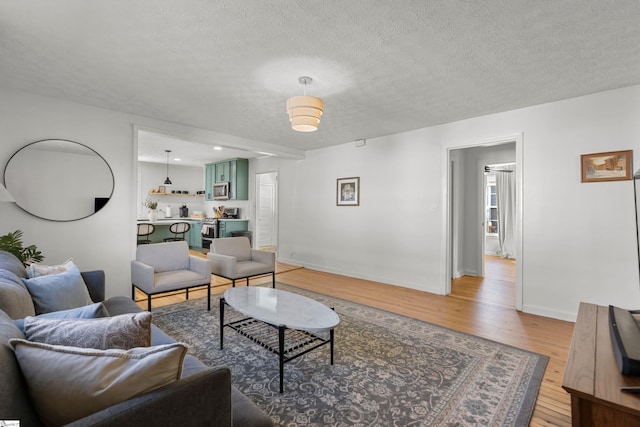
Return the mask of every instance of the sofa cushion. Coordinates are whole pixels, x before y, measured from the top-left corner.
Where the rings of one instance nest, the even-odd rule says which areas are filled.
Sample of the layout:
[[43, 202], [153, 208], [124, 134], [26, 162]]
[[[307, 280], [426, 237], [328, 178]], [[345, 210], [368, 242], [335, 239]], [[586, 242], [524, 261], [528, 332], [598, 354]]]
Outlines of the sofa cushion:
[[39, 277], [45, 275], [57, 274], [62, 273], [69, 270], [75, 265], [72, 259], [69, 259], [62, 264], [49, 266], [49, 265], [34, 263], [30, 264], [27, 268], [27, 273], [29, 278]]
[[147, 347], [151, 345], [151, 313], [146, 312], [131, 314], [125, 314], [112, 317], [88, 319], [60, 319], [27, 317], [24, 321], [24, 331], [26, 338], [30, 341], [58, 345], [98, 349], [121, 349], [126, 350], [137, 347]]
[[189, 270], [190, 264], [188, 245], [185, 241], [178, 241], [176, 242], [170, 242], [145, 245], [138, 245], [136, 252], [136, 260], [148, 265], [153, 266], [156, 273], [161, 272], [177, 270]]
[[103, 302], [107, 310], [111, 316], [122, 314], [130, 313], [134, 313], [144, 311], [129, 297], [119, 296], [109, 298]]
[[21, 261], [14, 255], [8, 252], [4, 251], [0, 251], [0, 269], [8, 270], [20, 278], [24, 278], [28, 277], [26, 269]]
[[27, 316], [32, 316], [36, 314], [31, 297], [26, 287], [22, 282], [22, 279], [9, 270], [0, 269], [0, 309], [4, 311], [7, 315], [13, 319], [23, 318]]
[[75, 266], [63, 273], [52, 275], [47, 275], [29, 279], [22, 279], [28, 290], [31, 295], [35, 309], [36, 314], [39, 314], [68, 309], [84, 306], [92, 303], [87, 288], [77, 267]]
[[187, 348], [184, 343], [175, 343], [170, 345], [126, 350], [99, 350], [60, 346], [31, 342], [21, 339], [13, 339], [9, 341], [14, 348], [16, 356], [27, 383], [30, 396], [38, 414], [46, 426], [63, 425], [138, 395], [155, 389], [180, 379]]
[[9, 420], [20, 420], [22, 426], [39, 426], [40, 422], [35, 411], [30, 402], [26, 384], [17, 361], [12, 347], [9, 343], [9, 340], [15, 338], [22, 339], [26, 338], [23, 334], [15, 325], [12, 320], [5, 312], [0, 310], [0, 366], [2, 370], [2, 384], [0, 387], [0, 415], [2, 419]]
[[[108, 317], [110, 315], [103, 303], [95, 303], [93, 304], [72, 309], [46, 313], [36, 316], [36, 318], [65, 319], [83, 319]], [[14, 322], [24, 334], [24, 318], [14, 320]]]

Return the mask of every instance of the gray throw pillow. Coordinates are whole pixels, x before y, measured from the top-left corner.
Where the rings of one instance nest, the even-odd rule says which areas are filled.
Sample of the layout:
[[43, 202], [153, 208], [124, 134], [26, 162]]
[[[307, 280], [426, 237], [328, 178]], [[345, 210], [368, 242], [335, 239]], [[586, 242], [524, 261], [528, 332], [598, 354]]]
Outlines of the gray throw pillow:
[[[36, 318], [74, 319], [84, 319], [110, 317], [107, 309], [102, 302], [72, 309], [46, 313], [36, 316]], [[13, 321], [19, 329], [24, 333], [24, 319], [17, 319]]]
[[105, 318], [83, 319], [59, 319], [30, 317], [24, 318], [24, 334], [29, 341], [57, 345], [106, 350], [111, 349], [121, 349], [126, 350], [137, 347], [149, 347], [151, 343], [151, 320], [152, 316], [150, 312], [142, 312], [134, 314], [126, 314]]
[[44, 426], [57, 426], [64, 425], [123, 401], [181, 379], [184, 359], [187, 353], [187, 346], [182, 343], [126, 350], [98, 350], [36, 343], [20, 339], [11, 339], [9, 342], [13, 347], [33, 404]]
[[92, 302], [85, 283], [77, 267], [75, 266], [67, 271], [59, 274], [41, 276], [36, 278], [22, 279], [28, 290], [31, 295], [35, 309], [36, 314], [40, 314], [75, 308], [91, 304]]

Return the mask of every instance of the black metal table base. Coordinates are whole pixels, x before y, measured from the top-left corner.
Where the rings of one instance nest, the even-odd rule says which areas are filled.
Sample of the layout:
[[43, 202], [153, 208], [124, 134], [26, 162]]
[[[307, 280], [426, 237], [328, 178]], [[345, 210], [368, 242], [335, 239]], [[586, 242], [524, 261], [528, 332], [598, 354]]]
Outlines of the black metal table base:
[[[228, 327], [232, 329], [279, 356], [280, 394], [283, 390], [284, 364], [326, 344], [330, 345], [330, 364], [334, 365], [334, 329], [329, 330], [329, 339], [313, 333], [301, 330], [289, 329], [282, 325], [276, 326], [248, 317], [225, 323], [224, 308], [226, 304], [225, 298], [220, 298], [220, 349], [223, 349], [224, 327]], [[274, 328], [278, 331], [277, 338], [273, 332]]]

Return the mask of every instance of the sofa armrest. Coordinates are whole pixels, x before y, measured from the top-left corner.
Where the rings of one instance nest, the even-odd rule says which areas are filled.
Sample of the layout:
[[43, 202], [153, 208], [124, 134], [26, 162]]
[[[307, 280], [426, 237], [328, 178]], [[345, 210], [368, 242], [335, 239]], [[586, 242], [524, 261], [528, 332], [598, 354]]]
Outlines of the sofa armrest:
[[81, 272], [82, 277], [84, 281], [89, 292], [90, 297], [94, 303], [101, 302], [105, 300], [105, 274], [103, 270], [95, 270], [93, 271]]
[[136, 286], [146, 292], [152, 292], [153, 290], [155, 268], [151, 266], [136, 260], [131, 260], [131, 278], [132, 284]]
[[198, 273], [204, 276], [210, 278], [211, 272], [211, 263], [206, 259], [192, 255], [189, 256], [190, 262], [190, 270]]
[[131, 425], [144, 426], [166, 425], [193, 426], [197, 425], [226, 426], [232, 426], [232, 407], [231, 374], [228, 367], [214, 367], [199, 372], [163, 387], [120, 403], [66, 425], [70, 427], [99, 426], [106, 427], [118, 427]]
[[208, 260], [211, 262], [211, 270], [213, 274], [228, 278], [235, 278], [237, 269], [237, 261], [236, 257], [209, 252], [207, 255]]
[[268, 265], [275, 269], [275, 253], [261, 250], [252, 249], [251, 252], [253, 261]]

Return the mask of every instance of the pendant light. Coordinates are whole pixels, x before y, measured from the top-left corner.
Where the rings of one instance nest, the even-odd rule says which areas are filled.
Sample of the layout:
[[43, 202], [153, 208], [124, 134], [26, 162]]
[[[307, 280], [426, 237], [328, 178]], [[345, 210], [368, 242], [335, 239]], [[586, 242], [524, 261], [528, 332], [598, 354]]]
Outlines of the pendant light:
[[171, 150], [165, 150], [167, 158], [167, 167], [166, 165], [167, 171], [167, 176], [164, 182], [164, 185], [172, 185], [172, 183], [169, 177], [169, 152], [170, 154]]
[[317, 130], [323, 111], [323, 101], [319, 98], [306, 95], [306, 86], [312, 83], [312, 78], [307, 76], [303, 76], [298, 79], [300, 84], [304, 86], [304, 96], [295, 96], [288, 99], [286, 103], [286, 107], [293, 130], [304, 132], [312, 132]]

